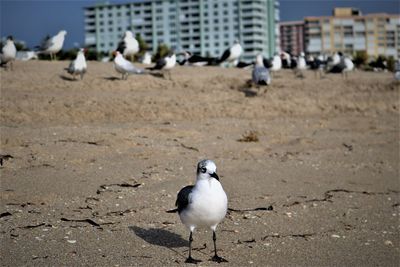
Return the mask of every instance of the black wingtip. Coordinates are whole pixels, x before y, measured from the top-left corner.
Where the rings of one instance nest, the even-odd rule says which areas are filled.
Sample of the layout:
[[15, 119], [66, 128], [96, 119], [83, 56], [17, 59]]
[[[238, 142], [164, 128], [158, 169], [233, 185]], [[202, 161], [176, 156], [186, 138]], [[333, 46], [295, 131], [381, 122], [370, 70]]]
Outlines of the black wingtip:
[[170, 213], [174, 213], [178, 212], [178, 211], [177, 207], [176, 209], [168, 210], [165, 212]]

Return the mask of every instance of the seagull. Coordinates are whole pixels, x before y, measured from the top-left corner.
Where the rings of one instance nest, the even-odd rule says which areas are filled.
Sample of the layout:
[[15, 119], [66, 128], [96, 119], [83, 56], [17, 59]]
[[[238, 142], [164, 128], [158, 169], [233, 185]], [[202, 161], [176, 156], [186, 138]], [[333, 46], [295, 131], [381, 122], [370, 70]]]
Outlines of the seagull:
[[129, 61], [125, 59], [119, 51], [114, 51], [115, 58], [114, 59], [114, 66], [116, 71], [122, 74], [122, 80], [127, 79], [129, 74], [143, 74], [145, 70], [137, 68]]
[[303, 78], [304, 78], [304, 76], [303, 71], [306, 70], [307, 67], [305, 58], [305, 54], [302, 52], [301, 51], [299, 58], [298, 56], [297, 65], [297, 73], [298, 77]]
[[17, 51], [12, 36], [8, 36], [6, 42], [6, 43], [2, 48], [0, 56], [0, 62], [1, 66], [6, 65], [9, 61], [10, 63], [10, 67], [12, 71], [13, 67], [13, 61], [15, 60]]
[[257, 85], [269, 85], [271, 82], [271, 78], [268, 70], [264, 65], [263, 58], [262, 54], [258, 54], [256, 57], [256, 60], [254, 68], [252, 74], [252, 82]]
[[70, 73], [73, 77], [74, 81], [75, 79], [75, 75], [79, 74], [82, 81], [84, 74], [85, 74], [87, 69], [87, 65], [84, 53], [85, 53], [86, 50], [82, 48], [81, 48], [78, 53], [76, 59], [70, 63], [69, 67], [66, 69], [68, 73]]
[[216, 262], [226, 262], [228, 261], [218, 255], [216, 245], [216, 233], [215, 233], [217, 226], [224, 218], [227, 212], [227, 196], [223, 189], [216, 171], [216, 166], [214, 162], [210, 160], [201, 160], [197, 166], [197, 177], [195, 185], [190, 185], [183, 188], [178, 192], [176, 203], [177, 209], [167, 211], [170, 213], [178, 212], [178, 213], [183, 224], [190, 230], [189, 241], [189, 255], [185, 262], [188, 263], [198, 263], [200, 260], [193, 259], [191, 255], [193, 237], [192, 239], [193, 230], [198, 227], [205, 227], [210, 228], [213, 232], [214, 255], [211, 259]]
[[149, 52], [145, 52], [145, 53], [144, 55], [141, 63], [143, 64], [150, 65], [152, 63], [151, 58], [151, 54]]
[[[354, 69], [354, 64], [350, 58], [340, 53], [339, 52], [340, 58], [339, 63], [336, 63], [338, 64], [332, 66], [329, 71], [331, 73], [341, 73], [342, 75], [342, 77], [347, 78], [348, 76], [348, 72], [353, 71]], [[336, 62], [335, 60], [332, 62]]]
[[172, 50], [168, 55], [164, 57], [157, 60], [156, 65], [150, 68], [148, 68], [146, 69], [153, 70], [164, 70], [168, 71], [170, 80], [171, 78], [170, 70], [176, 65], [176, 56], [174, 52]]
[[271, 71], [276, 72], [274, 71], [279, 71], [282, 67], [282, 61], [279, 55], [277, 54], [275, 54], [273, 58], [272, 63]]
[[62, 49], [65, 38], [65, 35], [68, 33], [64, 30], [61, 30], [58, 34], [52, 37], [47, 36], [43, 41], [41, 45], [36, 48], [39, 48], [39, 53], [46, 54], [50, 54], [50, 56], [51, 60], [55, 59], [55, 54], [56, 54]]
[[239, 58], [243, 52], [243, 49], [238, 40], [235, 40], [233, 46], [232, 46], [228, 49], [225, 50], [222, 56], [218, 61], [217, 63], [220, 64], [225, 61], [232, 64], [235, 66], [238, 64], [239, 60]]
[[129, 56], [131, 57], [131, 61], [133, 61], [134, 55], [139, 52], [139, 44], [138, 42], [133, 35], [134, 34], [130, 31], [126, 31], [123, 38], [122, 39], [119, 43], [116, 51], [119, 51], [125, 58]]

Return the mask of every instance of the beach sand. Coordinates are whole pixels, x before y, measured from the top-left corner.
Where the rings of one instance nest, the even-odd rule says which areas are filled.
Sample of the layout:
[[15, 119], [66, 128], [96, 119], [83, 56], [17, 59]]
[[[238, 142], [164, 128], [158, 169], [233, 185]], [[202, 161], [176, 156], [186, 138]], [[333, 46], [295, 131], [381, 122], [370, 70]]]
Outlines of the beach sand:
[[345, 80], [339, 75], [330, 75], [318, 80], [311, 71], [306, 71], [304, 80], [285, 70], [274, 74], [272, 85], [263, 93], [245, 83], [251, 76], [250, 70], [209, 67], [177, 67], [171, 71], [172, 80], [149, 75], [129, 76], [128, 80], [120, 80], [111, 63], [89, 62], [87, 74], [82, 81], [72, 81], [64, 69], [69, 62], [30, 61], [14, 63], [14, 71], [1, 70], [0, 124], [1, 136], [1, 154], [13, 156], [4, 160], [1, 169], [1, 204], [0, 261], [2, 266], [182, 266], [187, 256], [188, 233], [177, 215], [164, 212], [174, 207], [177, 192], [184, 186], [194, 183], [197, 161], [206, 158], [214, 160], [231, 208], [238, 211], [230, 211], [217, 230], [218, 253], [230, 262], [218, 264], [209, 261], [213, 253], [212, 234], [208, 229], [194, 232], [193, 257], [202, 260], [202, 266], [399, 266], [400, 256], [399, 111], [399, 85], [393, 82], [392, 73], [353, 72]]

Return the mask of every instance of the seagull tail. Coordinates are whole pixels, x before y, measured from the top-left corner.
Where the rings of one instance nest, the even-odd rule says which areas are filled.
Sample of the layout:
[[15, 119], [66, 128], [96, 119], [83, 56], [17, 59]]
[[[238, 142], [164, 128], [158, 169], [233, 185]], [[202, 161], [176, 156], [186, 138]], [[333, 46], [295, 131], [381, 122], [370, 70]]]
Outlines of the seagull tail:
[[176, 208], [174, 209], [168, 210], [165, 212], [170, 213], [174, 213], [178, 212], [178, 209]]

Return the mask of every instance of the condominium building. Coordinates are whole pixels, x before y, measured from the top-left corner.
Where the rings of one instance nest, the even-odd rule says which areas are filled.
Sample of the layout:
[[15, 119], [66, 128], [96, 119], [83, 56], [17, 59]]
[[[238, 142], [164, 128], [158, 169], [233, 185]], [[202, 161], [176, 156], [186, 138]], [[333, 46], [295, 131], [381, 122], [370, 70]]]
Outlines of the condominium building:
[[376, 57], [380, 55], [392, 56], [398, 58], [400, 54], [400, 15], [391, 15], [383, 13], [362, 15], [360, 11], [352, 8], [336, 8], [333, 13], [333, 16], [315, 17], [307, 17], [304, 19], [305, 43], [306, 51], [311, 54], [330, 53], [340, 51], [351, 54], [357, 51], [366, 51], [369, 56]]
[[205, 56], [220, 56], [226, 48], [232, 45], [235, 39], [239, 40], [244, 49], [243, 60], [253, 60], [256, 54], [262, 52], [266, 56], [270, 56], [279, 49], [279, 38], [276, 38], [279, 33], [278, 23], [279, 17], [279, 4], [277, 0], [262, 0], [254, 1], [232, 0], [136, 0], [131, 3], [121, 4], [97, 4], [93, 6], [86, 7], [84, 11], [85, 21], [85, 46], [94, 48], [98, 51], [107, 52], [114, 50], [125, 31], [130, 30], [135, 34], [140, 34], [153, 53], [162, 42], [177, 51], [188, 50], [193, 53]]
[[290, 21], [286, 22], [280, 22], [280, 42], [281, 50], [289, 53], [293, 55], [298, 55], [302, 52], [304, 52], [304, 21]]

